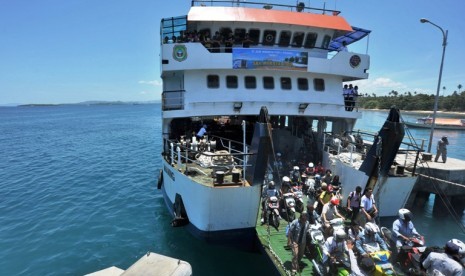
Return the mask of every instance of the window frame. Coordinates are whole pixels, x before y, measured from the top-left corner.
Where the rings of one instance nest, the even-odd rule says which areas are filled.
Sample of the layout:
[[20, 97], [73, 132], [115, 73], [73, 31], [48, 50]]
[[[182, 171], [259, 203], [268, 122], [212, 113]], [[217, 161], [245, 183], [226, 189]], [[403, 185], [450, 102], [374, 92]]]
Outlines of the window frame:
[[[226, 87], [229, 89], [238, 89], [238, 77], [235, 75], [227, 75], [226, 78]], [[231, 79], [234, 79], [234, 81], [231, 81]]]
[[[244, 79], [244, 85], [245, 89], [256, 89], [257, 87], [257, 81], [255, 76], [245, 76]], [[252, 84], [254, 85], [249, 85]]]
[[[298, 90], [303, 91], [308, 91], [309, 89], [309, 83], [308, 78], [297, 78], [297, 86]], [[302, 83], [302, 81], [305, 81], [305, 83]]]
[[[207, 88], [212, 89], [216, 89], [220, 88], [220, 82], [219, 75], [218, 75], [211, 74], [207, 75]], [[212, 84], [215, 84], [215, 81], [211, 79], [214, 78], [216, 78], [216, 86]]]
[[[325, 82], [323, 78], [314, 78], [313, 81], [314, 90], [318, 92], [322, 92], [325, 91]], [[318, 82], [322, 81], [321, 82], [321, 83]]]
[[[280, 82], [282, 91], [283, 90], [292, 90], [292, 79], [289, 77], [280, 77]], [[287, 82], [288, 81], [290, 82]]]
[[[274, 77], [270, 76], [263, 76], [263, 80], [262, 78], [263, 84], [263, 88], [267, 90], [271, 90], [275, 89], [275, 84]], [[271, 83], [270, 81], [271, 79]]]

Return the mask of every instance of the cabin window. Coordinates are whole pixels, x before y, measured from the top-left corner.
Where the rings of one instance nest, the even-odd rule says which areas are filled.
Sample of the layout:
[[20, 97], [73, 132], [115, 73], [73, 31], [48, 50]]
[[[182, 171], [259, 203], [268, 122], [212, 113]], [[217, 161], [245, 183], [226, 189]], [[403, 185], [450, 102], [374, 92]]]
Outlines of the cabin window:
[[232, 89], [237, 89], [238, 87], [238, 77], [236, 76], [226, 76], [226, 87]]
[[251, 41], [252, 39], [252, 45], [257, 45], [259, 44], [260, 30], [258, 29], [250, 29], [249, 32], [249, 37]]
[[295, 32], [293, 36], [292, 45], [290, 46], [295, 47], [301, 47], [303, 43], [304, 37], [304, 33], [302, 32]]
[[264, 89], [274, 89], [274, 78], [272, 77], [266, 76], [264, 77], [263, 78], [263, 83]]
[[242, 44], [243, 39], [244, 41], [246, 30], [243, 28], [237, 28], [234, 30], [235, 44]]
[[245, 88], [248, 89], [255, 89], [256, 87], [256, 80], [255, 76], [246, 76], [245, 79]]
[[224, 39], [228, 38], [229, 34], [232, 33], [232, 29], [227, 27], [222, 27], [221, 29], [220, 27], [220, 31], [219, 29], [220, 34], [223, 38]]
[[314, 86], [314, 90], [317, 91], [323, 91], [325, 90], [325, 86], [324, 79], [316, 78], [313, 80]]
[[265, 30], [263, 35], [263, 39], [262, 44], [268, 46], [270, 46], [274, 45], [276, 36], [276, 31], [274, 30]]
[[327, 49], [329, 46], [331, 40], [331, 36], [327, 35], [326, 34], [323, 40], [322, 47], [323, 49]]
[[211, 32], [209, 28], [205, 28], [200, 30], [199, 31], [200, 36], [204, 38], [209, 37], [211, 38], [212, 36]]
[[289, 31], [282, 31], [280, 34], [279, 42], [279, 46], [282, 47], [288, 47], [290, 43], [291, 36], [291, 32]]
[[308, 79], [306, 78], [298, 78], [297, 80], [298, 88], [299, 90], [303, 90], [305, 91], [309, 90], [308, 81]]
[[291, 90], [292, 88], [291, 82], [291, 78], [287, 77], [281, 77], [281, 89], [286, 90]]
[[210, 88], [219, 88], [219, 76], [217, 75], [208, 75], [207, 78], [207, 87]]
[[307, 48], [314, 48], [316, 44], [317, 36], [317, 34], [315, 33], [307, 33], [307, 35], [305, 41], [304, 47]]

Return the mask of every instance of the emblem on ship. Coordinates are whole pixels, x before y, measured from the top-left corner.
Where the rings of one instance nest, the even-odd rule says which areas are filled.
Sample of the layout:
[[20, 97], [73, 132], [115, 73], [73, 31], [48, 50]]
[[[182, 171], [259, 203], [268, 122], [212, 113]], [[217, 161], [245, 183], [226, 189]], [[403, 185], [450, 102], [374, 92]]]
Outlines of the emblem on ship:
[[353, 55], [350, 59], [350, 61], [349, 62], [352, 68], [355, 68], [359, 66], [361, 62], [361, 60], [360, 56], [356, 55]]
[[175, 60], [180, 62], [186, 60], [187, 58], [187, 47], [186, 49], [185, 45], [175, 45], [173, 48], [173, 57]]

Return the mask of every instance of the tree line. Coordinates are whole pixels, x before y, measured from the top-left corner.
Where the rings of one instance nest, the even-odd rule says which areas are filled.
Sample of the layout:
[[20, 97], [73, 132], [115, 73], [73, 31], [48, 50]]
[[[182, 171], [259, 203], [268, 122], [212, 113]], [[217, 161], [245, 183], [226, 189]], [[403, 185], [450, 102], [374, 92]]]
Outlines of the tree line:
[[[393, 90], [386, 96], [378, 96], [375, 94], [361, 94], [362, 97], [358, 97], [358, 101], [359, 107], [367, 109], [388, 109], [394, 105], [402, 110], [434, 110], [435, 93], [430, 95], [414, 92], [413, 93], [409, 92], [400, 93], [397, 91]], [[438, 101], [438, 110], [444, 111], [465, 112], [465, 91], [461, 91], [462, 85], [460, 84], [457, 86], [458, 90], [454, 91], [451, 95], [445, 96], [439, 96]], [[447, 88], [443, 87], [443, 93]]]

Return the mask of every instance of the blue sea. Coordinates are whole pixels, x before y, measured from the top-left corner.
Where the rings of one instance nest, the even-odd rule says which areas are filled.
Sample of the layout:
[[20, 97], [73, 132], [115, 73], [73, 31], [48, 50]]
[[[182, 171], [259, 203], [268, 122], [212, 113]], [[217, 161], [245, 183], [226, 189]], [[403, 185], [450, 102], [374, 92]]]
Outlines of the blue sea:
[[[148, 251], [154, 252], [188, 261], [192, 266], [195, 275], [269, 275], [272, 271], [265, 257], [258, 253], [241, 251], [207, 244], [194, 238], [183, 228], [174, 228], [170, 226], [171, 217], [166, 208], [161, 192], [156, 188], [157, 178], [161, 160], [161, 109], [159, 104], [140, 105], [83, 105], [30, 107], [0, 107], [0, 275], [82, 275], [113, 266], [126, 269]], [[417, 228], [431, 240], [441, 243], [452, 237], [465, 238], [464, 234], [457, 234], [459, 228], [448, 218], [432, 218], [431, 204], [425, 208], [424, 213], [417, 216]], [[377, 130], [384, 121], [387, 113], [383, 111], [367, 111], [364, 119], [358, 122], [356, 128]], [[458, 146], [465, 143], [464, 133], [448, 133], [450, 143], [450, 157], [465, 158], [465, 151]], [[416, 135], [429, 137], [429, 132], [422, 131]], [[434, 233], [439, 229], [443, 231], [441, 235]], [[442, 133], [436, 132], [435, 136], [440, 137]]]

